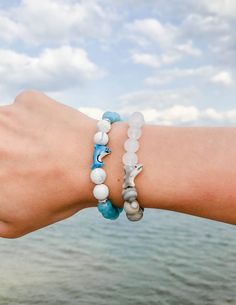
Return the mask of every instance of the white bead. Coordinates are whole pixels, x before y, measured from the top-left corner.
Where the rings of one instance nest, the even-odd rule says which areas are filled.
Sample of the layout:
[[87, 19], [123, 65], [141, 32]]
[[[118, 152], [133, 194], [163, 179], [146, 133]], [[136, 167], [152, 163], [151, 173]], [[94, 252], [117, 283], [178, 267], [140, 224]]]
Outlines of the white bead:
[[133, 139], [137, 139], [136, 140], [140, 138], [142, 133], [142, 132], [140, 128], [129, 127], [127, 133], [129, 138]]
[[106, 145], [108, 143], [109, 139], [108, 135], [106, 133], [99, 131], [95, 133], [94, 138], [94, 143], [97, 144], [102, 145]]
[[98, 184], [100, 185], [96, 185], [93, 190], [93, 194], [96, 199], [100, 200], [104, 200], [108, 197], [109, 193], [109, 189], [108, 189], [107, 185], [103, 184]]
[[97, 130], [103, 132], [108, 133], [110, 131], [111, 127], [111, 125], [110, 121], [106, 120], [99, 120], [97, 123]]
[[133, 215], [137, 213], [138, 213], [139, 209], [139, 205], [137, 201], [133, 201], [132, 203], [135, 203], [133, 204], [137, 206], [133, 207], [133, 205], [126, 201], [124, 203], [124, 208], [125, 212], [129, 215]]
[[138, 158], [136, 154], [131, 152], [127, 152], [123, 155], [122, 160], [124, 164], [124, 165], [128, 165], [132, 166], [136, 164], [137, 164], [138, 160]]
[[97, 184], [101, 184], [105, 181], [106, 177], [106, 171], [105, 173], [104, 169], [100, 168], [96, 168], [92, 170], [90, 174], [90, 177], [93, 183]]
[[130, 126], [139, 127], [141, 127], [144, 123], [144, 117], [142, 113], [140, 112], [136, 112], [132, 113], [132, 114], [129, 119], [129, 122]]
[[133, 139], [127, 139], [124, 144], [124, 147], [126, 151], [130, 152], [134, 152], [138, 151], [139, 147], [139, 142], [137, 140]]

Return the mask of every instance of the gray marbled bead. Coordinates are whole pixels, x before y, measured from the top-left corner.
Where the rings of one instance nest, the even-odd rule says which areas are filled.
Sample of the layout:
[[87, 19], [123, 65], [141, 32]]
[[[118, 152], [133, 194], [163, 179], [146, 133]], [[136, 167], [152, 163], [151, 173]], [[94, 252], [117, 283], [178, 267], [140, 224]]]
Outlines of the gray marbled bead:
[[143, 216], [143, 209], [142, 211], [141, 207], [137, 213], [132, 215], [130, 214], [126, 214], [127, 218], [131, 221], [139, 221]]
[[127, 201], [131, 203], [133, 201], [137, 198], [137, 192], [135, 187], [130, 188], [124, 189], [123, 188], [122, 194], [124, 201]]
[[136, 201], [132, 201], [134, 202], [130, 203], [126, 201], [124, 203], [124, 209], [127, 215], [134, 215], [138, 213], [140, 208], [139, 205], [140, 204]]

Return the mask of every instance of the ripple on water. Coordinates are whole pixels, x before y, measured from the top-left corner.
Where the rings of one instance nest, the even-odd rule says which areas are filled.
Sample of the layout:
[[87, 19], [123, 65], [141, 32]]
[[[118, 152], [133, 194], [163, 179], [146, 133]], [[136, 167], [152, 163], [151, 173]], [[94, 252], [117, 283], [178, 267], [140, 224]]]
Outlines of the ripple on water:
[[30, 234], [21, 239], [11, 240], [0, 239], [0, 250], [1, 271], [0, 276], [0, 305], [38, 304], [63, 305], [69, 304], [98, 305], [108, 304], [113, 305], [123, 304], [128, 305], [163, 305], [224, 305], [228, 304], [236, 305], [236, 277], [235, 268], [236, 240], [235, 227], [224, 224], [171, 212], [149, 210], [145, 212], [145, 218], [138, 224], [128, 222], [123, 214], [118, 221], [109, 222], [99, 217], [96, 210], [91, 209], [82, 212], [67, 220]]

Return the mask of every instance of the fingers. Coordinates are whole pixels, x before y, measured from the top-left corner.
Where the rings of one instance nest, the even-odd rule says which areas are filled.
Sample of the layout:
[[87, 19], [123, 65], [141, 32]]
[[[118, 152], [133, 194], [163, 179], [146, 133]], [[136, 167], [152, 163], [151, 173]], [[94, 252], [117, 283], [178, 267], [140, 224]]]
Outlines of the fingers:
[[27, 108], [31, 109], [34, 108], [36, 103], [38, 104], [44, 100], [47, 99], [51, 99], [42, 92], [35, 90], [24, 90], [17, 94], [12, 102], [4, 105], [0, 105], [0, 111], [1, 113], [3, 109], [3, 113], [5, 110], [7, 111], [13, 108]]

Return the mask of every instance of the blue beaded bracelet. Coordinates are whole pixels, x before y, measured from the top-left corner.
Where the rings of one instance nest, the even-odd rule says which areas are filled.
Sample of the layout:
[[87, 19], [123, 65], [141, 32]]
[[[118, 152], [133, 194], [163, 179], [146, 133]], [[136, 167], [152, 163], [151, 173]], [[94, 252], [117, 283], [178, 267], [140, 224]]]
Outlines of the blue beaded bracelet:
[[103, 215], [104, 218], [113, 220], [118, 218], [123, 209], [113, 206], [112, 202], [108, 199], [109, 191], [107, 186], [104, 182], [106, 178], [106, 173], [102, 167], [104, 166], [103, 158], [107, 155], [111, 153], [111, 149], [106, 146], [109, 140], [108, 134], [111, 128], [111, 124], [118, 121], [121, 121], [120, 115], [115, 112], [108, 111], [103, 114], [102, 119], [97, 122], [97, 131], [94, 136], [94, 141], [93, 162], [91, 166], [92, 172], [91, 170], [90, 176], [91, 180], [96, 184], [93, 190], [93, 193], [96, 199], [98, 199], [98, 203], [97, 207], [99, 212]]

